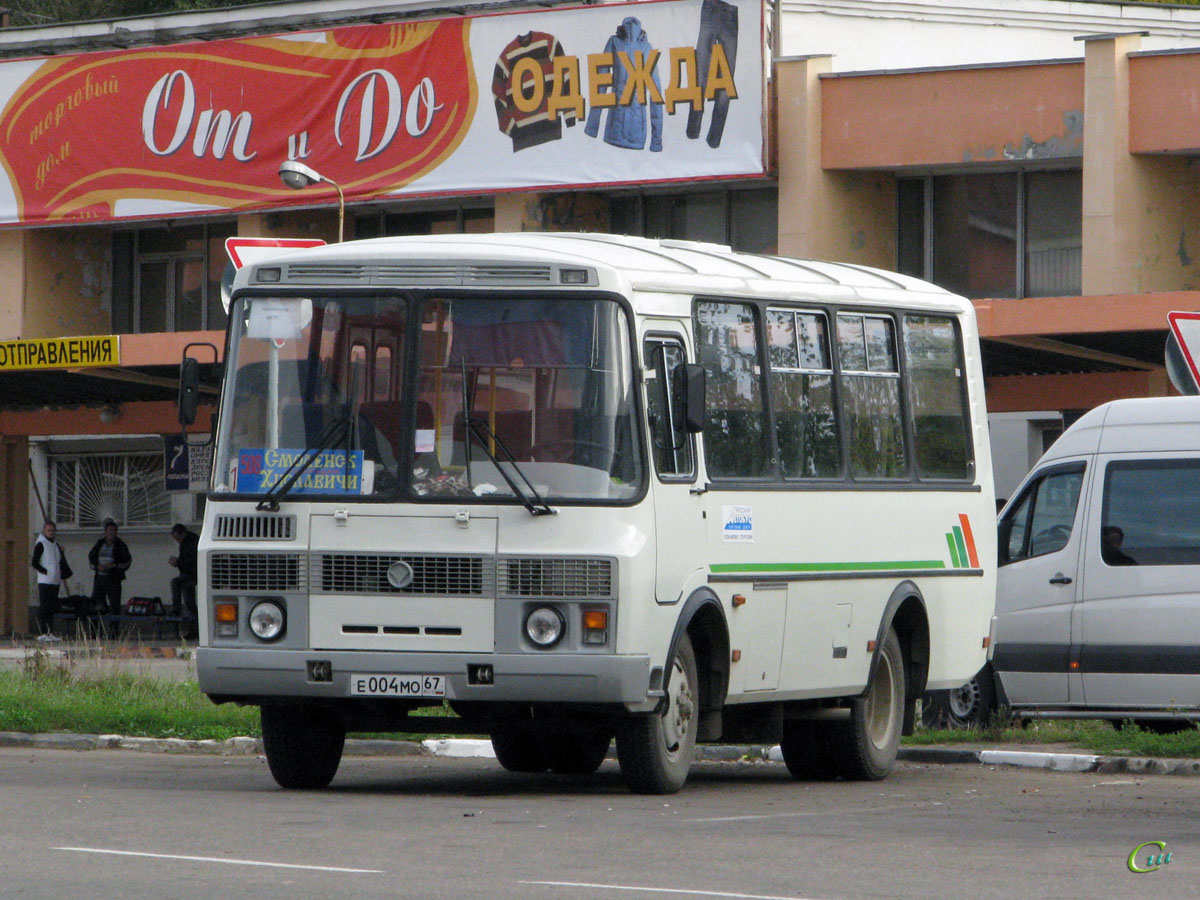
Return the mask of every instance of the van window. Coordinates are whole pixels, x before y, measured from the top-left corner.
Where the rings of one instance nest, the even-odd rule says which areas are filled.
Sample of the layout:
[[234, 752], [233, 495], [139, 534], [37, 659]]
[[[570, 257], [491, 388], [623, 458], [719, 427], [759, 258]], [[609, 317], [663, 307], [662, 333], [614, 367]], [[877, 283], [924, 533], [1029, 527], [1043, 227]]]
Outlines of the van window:
[[1068, 543], [1073, 528], [1085, 467], [1083, 462], [1047, 471], [1030, 483], [1010, 508], [1010, 512], [1001, 520], [999, 528], [1000, 564], [1007, 563], [1059, 551]]
[[1105, 475], [1102, 516], [1102, 557], [1108, 565], [1200, 565], [1200, 460], [1194, 459], [1114, 462], [1108, 465]]

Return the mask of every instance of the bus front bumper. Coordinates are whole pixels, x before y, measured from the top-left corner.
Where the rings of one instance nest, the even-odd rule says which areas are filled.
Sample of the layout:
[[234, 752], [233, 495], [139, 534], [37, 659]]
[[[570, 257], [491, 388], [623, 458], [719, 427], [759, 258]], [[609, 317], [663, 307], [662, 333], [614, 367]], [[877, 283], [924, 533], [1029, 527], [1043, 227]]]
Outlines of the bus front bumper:
[[[215, 699], [255, 703], [276, 698], [317, 699], [359, 698], [351, 690], [351, 676], [443, 676], [446, 700], [493, 702], [622, 704], [631, 710], [653, 708], [662, 692], [650, 689], [651, 667], [648, 656], [561, 654], [481, 654], [247, 649], [201, 647], [195, 652], [200, 690]], [[490, 666], [490, 682], [481, 680], [479, 666]]]

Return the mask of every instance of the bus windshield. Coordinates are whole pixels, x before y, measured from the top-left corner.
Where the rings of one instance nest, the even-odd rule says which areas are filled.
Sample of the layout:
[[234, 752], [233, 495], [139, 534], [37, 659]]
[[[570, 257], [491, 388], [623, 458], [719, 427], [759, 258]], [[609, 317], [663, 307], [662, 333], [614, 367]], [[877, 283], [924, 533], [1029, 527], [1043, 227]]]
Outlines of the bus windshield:
[[[238, 299], [232, 311], [230, 349], [214, 471], [215, 491], [260, 496], [352, 496], [367, 500], [519, 502], [527, 506], [566, 501], [632, 501], [641, 494], [644, 472], [635, 415], [633, 369], [628, 321], [621, 305], [606, 299], [505, 297], [258, 297]], [[411, 331], [416, 330], [416, 364], [406, 362]]]

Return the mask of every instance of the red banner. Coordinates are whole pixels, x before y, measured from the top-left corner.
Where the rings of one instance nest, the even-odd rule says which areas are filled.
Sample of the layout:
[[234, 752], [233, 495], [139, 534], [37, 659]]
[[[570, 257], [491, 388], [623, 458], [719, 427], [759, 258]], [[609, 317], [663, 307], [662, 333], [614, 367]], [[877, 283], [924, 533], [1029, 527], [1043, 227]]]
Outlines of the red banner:
[[48, 60], [12, 94], [0, 117], [0, 152], [16, 201], [16, 210], [0, 210], [0, 220], [26, 223], [124, 218], [201, 208], [242, 209], [315, 201], [328, 186], [311, 187], [303, 199], [280, 182], [277, 169], [285, 158], [301, 159], [343, 187], [347, 200], [397, 190], [438, 165], [462, 142], [478, 101], [468, 42], [468, 19], [451, 19], [383, 26], [359, 26], [306, 34], [88, 54]]

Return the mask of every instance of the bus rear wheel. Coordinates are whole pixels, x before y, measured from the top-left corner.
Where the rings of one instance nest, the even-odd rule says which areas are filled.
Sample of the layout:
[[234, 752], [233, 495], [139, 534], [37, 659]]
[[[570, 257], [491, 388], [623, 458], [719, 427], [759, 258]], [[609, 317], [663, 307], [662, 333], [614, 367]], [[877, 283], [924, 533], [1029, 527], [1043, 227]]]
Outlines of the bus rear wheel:
[[617, 729], [617, 753], [622, 775], [631, 792], [643, 794], [664, 794], [678, 792], [685, 782], [695, 754], [697, 728], [699, 687], [697, 661], [690, 638], [685, 633], [678, 644], [668, 677], [666, 695], [660, 711], [651, 714], [632, 716], [622, 722]]
[[848, 780], [880, 780], [889, 774], [897, 757], [903, 722], [906, 685], [903, 652], [894, 630], [889, 629], [880, 651], [875, 669], [865, 694], [852, 702], [850, 719], [835, 731], [841, 775]]
[[543, 751], [550, 770], [555, 773], [571, 775], [590, 775], [597, 771], [606, 757], [613, 737], [609, 731], [583, 731], [548, 729], [543, 734]]
[[537, 728], [530, 722], [516, 722], [493, 726], [490, 735], [491, 741], [496, 758], [502, 767], [509, 771], [524, 773], [544, 773], [550, 766], [543, 748], [542, 737]]
[[831, 732], [836, 725], [828, 721], [786, 720], [783, 724], [780, 746], [782, 756], [789, 773], [797, 780], [831, 780], [839, 774], [837, 754]]
[[345, 729], [335, 712], [314, 705], [263, 705], [260, 711], [263, 745], [269, 768], [276, 782], [285, 789], [319, 789], [328, 786], [339, 767], [344, 747]]

